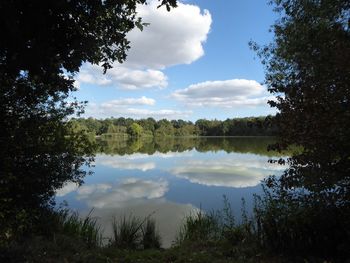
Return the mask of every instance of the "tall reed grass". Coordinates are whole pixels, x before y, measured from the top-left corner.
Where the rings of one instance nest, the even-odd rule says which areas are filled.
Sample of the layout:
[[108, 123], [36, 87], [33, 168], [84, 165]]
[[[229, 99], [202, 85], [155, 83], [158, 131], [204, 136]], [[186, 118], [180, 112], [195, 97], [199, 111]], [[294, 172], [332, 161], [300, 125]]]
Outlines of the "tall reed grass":
[[53, 214], [54, 233], [61, 234], [75, 238], [84, 243], [88, 247], [98, 247], [102, 245], [102, 231], [101, 226], [97, 223], [97, 218], [93, 218], [92, 215], [93, 209], [83, 218], [76, 212], [72, 212], [67, 209], [62, 209]]
[[114, 218], [112, 223], [113, 235], [111, 242], [111, 245], [119, 248], [126, 249], [140, 249], [161, 248], [161, 240], [160, 236], [156, 227], [156, 223], [154, 219], [150, 218], [151, 214], [143, 219], [139, 217], [134, 216], [131, 214], [128, 216], [124, 215], [119, 218]]
[[224, 206], [222, 210], [211, 211], [207, 213], [200, 209], [193, 214], [188, 215], [184, 218], [184, 222], [180, 229], [176, 238], [175, 244], [180, 245], [185, 241], [220, 241], [224, 240], [234, 245], [240, 244], [245, 240], [252, 240], [254, 235], [256, 234], [255, 219], [254, 217], [248, 218], [247, 212], [246, 212], [244, 199], [242, 199], [241, 222], [237, 224], [235, 221], [235, 217], [230, 204], [226, 196], [225, 195], [223, 200]]

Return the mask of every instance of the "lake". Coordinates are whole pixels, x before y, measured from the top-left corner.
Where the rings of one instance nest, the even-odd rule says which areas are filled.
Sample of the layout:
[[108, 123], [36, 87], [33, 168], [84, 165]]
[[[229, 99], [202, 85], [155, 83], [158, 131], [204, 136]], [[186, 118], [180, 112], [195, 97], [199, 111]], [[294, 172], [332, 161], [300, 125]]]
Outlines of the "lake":
[[85, 178], [85, 183], [79, 187], [71, 183], [57, 191], [56, 200], [59, 203], [66, 200], [70, 208], [76, 210], [82, 215], [86, 215], [93, 208], [93, 216], [97, 217], [104, 230], [104, 236], [110, 236], [112, 219], [124, 215], [133, 215], [143, 217], [150, 215], [155, 218], [162, 237], [163, 247], [169, 247], [174, 239], [185, 216], [201, 209], [205, 211], [223, 208], [223, 195], [227, 197], [238, 219], [241, 211], [242, 197], [246, 200], [247, 211], [252, 211], [253, 193], [260, 194], [262, 190], [259, 182], [271, 174], [279, 175], [286, 167], [267, 162], [276, 155], [266, 150], [267, 146], [275, 141], [271, 137], [250, 137], [206, 138], [173, 138], [133, 140], [105, 140], [99, 142], [99, 148], [95, 160], [94, 174]]

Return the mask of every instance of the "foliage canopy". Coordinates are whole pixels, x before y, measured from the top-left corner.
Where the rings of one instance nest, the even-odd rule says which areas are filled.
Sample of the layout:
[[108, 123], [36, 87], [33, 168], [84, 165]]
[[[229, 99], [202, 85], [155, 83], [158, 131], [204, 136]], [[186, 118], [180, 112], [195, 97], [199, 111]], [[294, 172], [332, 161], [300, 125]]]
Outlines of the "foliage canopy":
[[[281, 151], [291, 144], [299, 146], [304, 150], [288, 159], [289, 167], [280, 178], [272, 177], [267, 180], [267, 184], [275, 195], [270, 196], [270, 210], [265, 210], [266, 225], [270, 224], [270, 244], [276, 244], [274, 249], [284, 249], [280, 246], [298, 249], [309, 252], [316, 249], [329, 253], [344, 253], [347, 249], [345, 244], [349, 244], [349, 224], [348, 217], [350, 210], [350, 2], [346, 0], [273, 0], [272, 3], [281, 16], [273, 27], [275, 35], [274, 41], [268, 46], [260, 48], [256, 44], [251, 45], [257, 50], [266, 68], [266, 83], [271, 93], [276, 95], [276, 100], [269, 103], [279, 110], [276, 118], [279, 134], [279, 143], [273, 147]], [[328, 213], [333, 215], [334, 224], [330, 228]], [[290, 234], [290, 226], [295, 226]]]
[[[124, 62], [129, 44], [125, 34], [135, 27], [142, 29], [143, 23], [136, 13], [136, 4], [146, 4], [146, 0], [83, 0], [31, 1], [12, 0], [0, 2], [0, 29], [4, 37], [0, 40], [0, 125], [2, 129], [0, 140], [0, 226], [0, 241], [14, 237], [30, 226], [38, 217], [40, 208], [47, 207], [56, 189], [68, 180], [80, 183], [86, 172], [81, 167], [84, 163], [89, 164], [88, 156], [92, 154], [92, 146], [83, 130], [73, 126], [66, 120], [69, 115], [82, 112], [84, 106], [69, 96], [75, 90], [73, 76], [84, 62], [100, 64], [107, 70], [114, 61]], [[176, 6], [176, 0], [163, 0], [160, 4], [168, 8]]]

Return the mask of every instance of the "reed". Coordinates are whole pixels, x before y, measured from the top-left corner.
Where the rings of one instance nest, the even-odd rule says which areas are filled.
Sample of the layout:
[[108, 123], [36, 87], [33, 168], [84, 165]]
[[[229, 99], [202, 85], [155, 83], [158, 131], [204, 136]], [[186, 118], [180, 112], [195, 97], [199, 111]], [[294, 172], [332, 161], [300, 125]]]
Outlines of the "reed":
[[155, 220], [150, 218], [151, 214], [143, 219], [130, 214], [129, 216], [124, 215], [118, 219], [114, 218], [112, 223], [113, 235], [111, 242], [111, 246], [116, 246], [117, 248], [128, 249], [140, 249], [161, 248], [161, 241], [160, 236], [157, 230]]
[[55, 232], [58, 234], [64, 234], [64, 235], [76, 238], [83, 242], [87, 247], [97, 247], [101, 246], [102, 242], [102, 230], [100, 225], [98, 224], [97, 219], [92, 217], [93, 209], [89, 212], [87, 216], [83, 218], [76, 212], [71, 212], [67, 209], [63, 209], [58, 211], [54, 216], [55, 228]]

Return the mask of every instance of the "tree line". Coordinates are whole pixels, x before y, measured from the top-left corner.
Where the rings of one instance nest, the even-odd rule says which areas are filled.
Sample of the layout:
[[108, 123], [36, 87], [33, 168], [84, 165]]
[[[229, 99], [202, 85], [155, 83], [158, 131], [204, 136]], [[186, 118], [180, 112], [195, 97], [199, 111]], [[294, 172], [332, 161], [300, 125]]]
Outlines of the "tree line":
[[152, 118], [141, 119], [123, 118], [125, 117], [115, 118], [98, 119], [90, 118], [77, 118], [69, 120], [75, 129], [84, 130], [95, 135], [106, 137], [143, 137], [186, 136], [273, 136], [277, 134], [277, 126], [272, 115], [262, 117], [252, 117], [227, 119], [223, 121], [219, 120], [214, 120], [200, 119], [195, 122], [182, 120], [172, 120], [162, 119], [158, 121]]
[[[280, 156], [280, 153], [272, 151], [268, 151], [268, 145], [275, 143], [276, 139], [273, 137], [250, 137], [228, 138], [222, 137], [210, 138], [206, 137], [202, 138], [196, 137], [171, 137], [167, 138], [149, 137], [144, 138], [124, 140], [101, 140], [96, 148], [96, 153], [102, 153], [112, 155], [120, 155], [118, 156], [128, 155], [136, 153], [142, 153], [151, 155], [157, 152], [165, 153], [174, 152], [180, 152], [189, 151], [194, 149], [199, 152], [225, 151], [227, 153], [248, 153], [271, 157]], [[290, 150], [283, 153], [285, 155], [289, 155], [292, 151]]]

